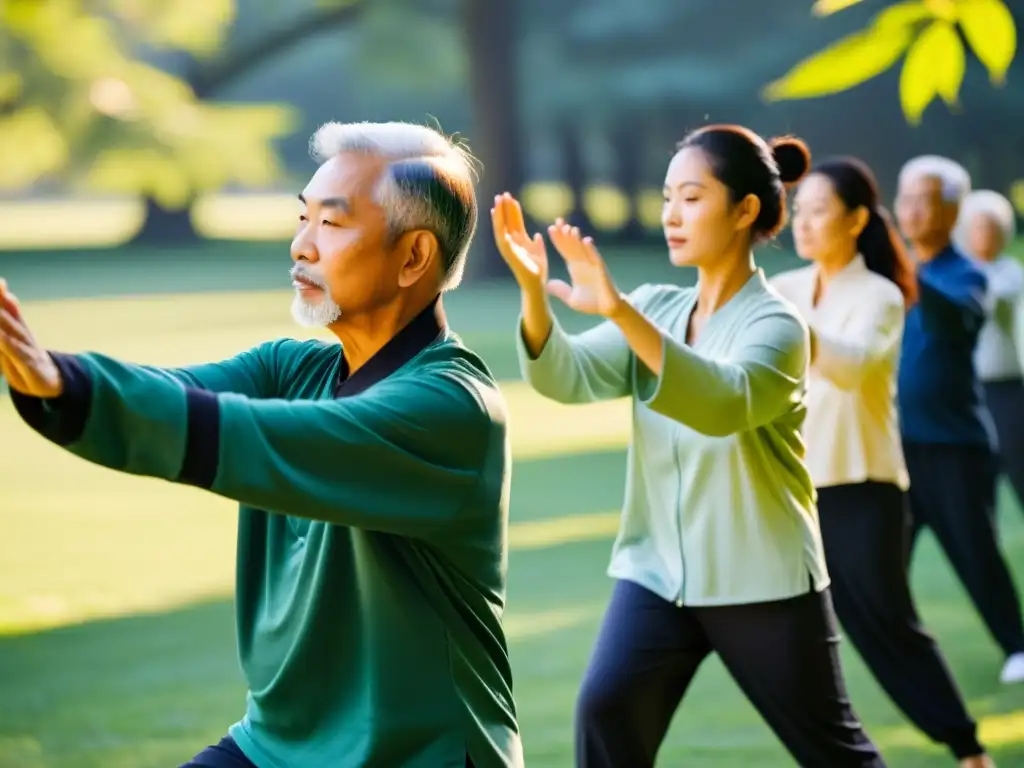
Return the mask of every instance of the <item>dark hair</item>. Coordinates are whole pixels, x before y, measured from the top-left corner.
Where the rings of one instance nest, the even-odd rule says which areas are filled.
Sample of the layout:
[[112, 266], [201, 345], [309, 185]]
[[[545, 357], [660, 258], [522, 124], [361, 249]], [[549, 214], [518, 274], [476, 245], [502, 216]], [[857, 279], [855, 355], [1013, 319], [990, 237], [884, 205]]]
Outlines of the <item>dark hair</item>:
[[772, 239], [786, 223], [786, 188], [798, 182], [808, 171], [811, 157], [808, 147], [802, 140], [791, 136], [765, 140], [749, 129], [736, 125], [709, 125], [693, 131], [677, 145], [677, 149], [698, 148], [704, 153], [715, 177], [730, 190], [732, 200], [735, 204], [751, 194], [758, 198], [761, 204], [759, 216], [752, 226], [752, 243], [759, 243]]
[[888, 212], [881, 206], [877, 182], [873, 173], [866, 164], [853, 157], [829, 158], [813, 168], [812, 173], [822, 175], [829, 180], [836, 194], [848, 210], [852, 211], [861, 206], [868, 210], [869, 216], [867, 223], [857, 239], [857, 247], [868, 269], [892, 281], [903, 293], [905, 302], [909, 307], [916, 299], [916, 281], [914, 267], [900, 238], [891, 222]]

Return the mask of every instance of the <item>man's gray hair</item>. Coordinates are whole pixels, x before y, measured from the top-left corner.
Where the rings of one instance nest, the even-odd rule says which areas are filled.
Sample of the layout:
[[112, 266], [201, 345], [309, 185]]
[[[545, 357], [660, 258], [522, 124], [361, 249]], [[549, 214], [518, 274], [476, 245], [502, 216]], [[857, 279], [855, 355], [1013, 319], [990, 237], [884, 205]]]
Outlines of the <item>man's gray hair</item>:
[[374, 123], [369, 122], [347, 123], [330, 122], [321, 126], [310, 139], [310, 154], [320, 164], [343, 152], [378, 156], [388, 161], [388, 167], [377, 185], [376, 196], [388, 216], [389, 235], [395, 239], [408, 232], [419, 229], [430, 231], [437, 237], [444, 263], [442, 290], [454, 289], [461, 281], [469, 248], [477, 225], [478, 213], [474, 187], [476, 162], [465, 144], [427, 126], [400, 122]]
[[941, 184], [943, 200], [948, 203], [959, 204], [971, 192], [971, 179], [967, 170], [960, 164], [948, 158], [935, 155], [922, 155], [909, 160], [902, 168], [899, 174], [899, 185], [914, 178], [925, 177], [937, 179]]
[[956, 226], [953, 235], [954, 242], [963, 249], [968, 241], [969, 229], [974, 218], [979, 215], [988, 216], [1001, 230], [1004, 240], [1003, 247], [1010, 245], [1016, 237], [1016, 214], [1013, 206], [1007, 198], [999, 193], [991, 190], [977, 190], [966, 196], [961, 205]]

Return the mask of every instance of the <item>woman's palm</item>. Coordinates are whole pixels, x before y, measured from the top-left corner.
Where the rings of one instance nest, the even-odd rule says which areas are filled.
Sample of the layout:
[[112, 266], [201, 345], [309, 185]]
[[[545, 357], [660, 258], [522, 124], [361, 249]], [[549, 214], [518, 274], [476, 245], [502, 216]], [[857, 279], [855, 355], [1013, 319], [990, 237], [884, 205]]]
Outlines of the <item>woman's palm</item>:
[[491, 211], [495, 242], [500, 254], [508, 265], [520, 287], [525, 290], [532, 289], [543, 290], [548, 278], [548, 261], [543, 240], [538, 233], [531, 238], [527, 233], [523, 213], [518, 201], [506, 192], [496, 198], [494, 207]]
[[571, 308], [582, 313], [608, 315], [618, 304], [620, 296], [605, 263], [589, 238], [581, 238], [578, 228], [570, 227], [560, 220], [549, 229], [549, 235], [555, 247], [564, 260], [569, 273], [570, 283], [553, 279], [548, 286], [549, 292], [563, 301]]
[[597, 266], [587, 263], [567, 263], [570, 281], [570, 292], [564, 303], [577, 311], [590, 314], [599, 314], [607, 302], [607, 291], [604, 265]]

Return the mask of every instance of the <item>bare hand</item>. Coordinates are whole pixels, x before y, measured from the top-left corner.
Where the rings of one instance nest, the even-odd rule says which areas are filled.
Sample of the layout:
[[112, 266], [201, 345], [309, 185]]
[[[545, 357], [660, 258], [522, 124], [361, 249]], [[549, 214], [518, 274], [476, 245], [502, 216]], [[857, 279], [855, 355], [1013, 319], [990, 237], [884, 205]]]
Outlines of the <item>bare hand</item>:
[[571, 284], [560, 280], [552, 280], [548, 285], [548, 291], [573, 309], [582, 313], [600, 315], [607, 318], [612, 316], [622, 307], [625, 300], [615, 285], [605, 263], [589, 237], [581, 238], [579, 230], [559, 219], [548, 230], [552, 243], [565, 261], [569, 272]]
[[63, 382], [59, 370], [48, 353], [36, 343], [23, 318], [17, 298], [9, 290], [5, 281], [0, 278], [0, 373], [7, 381], [11, 389], [25, 395], [42, 398], [55, 398], [63, 392]]
[[548, 264], [546, 250], [542, 237], [538, 232], [531, 238], [526, 231], [524, 218], [521, 207], [517, 200], [508, 193], [504, 193], [495, 198], [491, 213], [494, 236], [498, 250], [510, 268], [517, 282], [522, 290], [542, 293], [548, 276]]

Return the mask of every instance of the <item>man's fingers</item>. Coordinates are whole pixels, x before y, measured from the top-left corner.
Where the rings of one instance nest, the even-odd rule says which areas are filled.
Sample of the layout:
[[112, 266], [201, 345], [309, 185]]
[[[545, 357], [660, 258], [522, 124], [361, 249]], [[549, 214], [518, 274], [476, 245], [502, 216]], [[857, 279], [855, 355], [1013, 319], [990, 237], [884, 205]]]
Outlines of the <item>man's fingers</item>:
[[31, 336], [24, 324], [17, 316], [12, 313], [5, 307], [0, 307], [0, 332], [31, 346], [32, 342]]
[[9, 387], [13, 391], [30, 394], [31, 390], [28, 383], [33, 367], [26, 361], [31, 358], [32, 351], [23, 344], [12, 338], [0, 329], [0, 373], [6, 381]]
[[23, 322], [23, 317], [19, 300], [12, 292], [8, 291], [6, 292], [0, 292], [0, 310], [5, 310], [18, 320]]
[[14, 366], [18, 368], [29, 365], [33, 357], [34, 350], [30, 345], [11, 335], [2, 328], [0, 328], [0, 358], [5, 358]]

